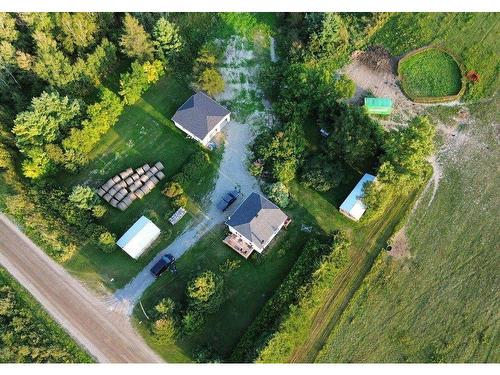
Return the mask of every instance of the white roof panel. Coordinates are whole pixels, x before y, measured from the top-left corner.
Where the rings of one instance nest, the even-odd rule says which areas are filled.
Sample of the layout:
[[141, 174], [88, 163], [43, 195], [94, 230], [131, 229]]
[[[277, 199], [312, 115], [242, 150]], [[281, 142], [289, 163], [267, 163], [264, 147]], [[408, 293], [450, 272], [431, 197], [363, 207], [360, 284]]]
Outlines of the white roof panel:
[[133, 258], [137, 259], [158, 237], [161, 231], [154, 223], [144, 216], [143, 216], [133, 224], [117, 242], [117, 245]]
[[366, 182], [370, 182], [375, 180], [375, 176], [369, 174], [365, 174], [356, 185], [348, 196], [340, 206], [340, 211], [341, 211], [347, 214], [356, 221], [359, 220], [364, 213], [366, 208], [362, 201], [363, 191], [363, 186]]

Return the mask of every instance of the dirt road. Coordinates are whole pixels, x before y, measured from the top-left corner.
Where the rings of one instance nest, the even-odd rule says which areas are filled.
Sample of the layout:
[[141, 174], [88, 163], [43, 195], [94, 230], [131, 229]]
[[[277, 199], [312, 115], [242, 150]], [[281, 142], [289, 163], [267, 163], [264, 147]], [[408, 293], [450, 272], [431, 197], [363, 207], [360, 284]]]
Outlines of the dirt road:
[[51, 316], [67, 330], [69, 334], [89, 352], [99, 362], [137, 363], [162, 362], [161, 358], [152, 351], [135, 331], [127, 318], [120, 314], [110, 311], [104, 302], [90, 292], [42, 251], [2, 214], [0, 214], [0, 262], [41, 304]]

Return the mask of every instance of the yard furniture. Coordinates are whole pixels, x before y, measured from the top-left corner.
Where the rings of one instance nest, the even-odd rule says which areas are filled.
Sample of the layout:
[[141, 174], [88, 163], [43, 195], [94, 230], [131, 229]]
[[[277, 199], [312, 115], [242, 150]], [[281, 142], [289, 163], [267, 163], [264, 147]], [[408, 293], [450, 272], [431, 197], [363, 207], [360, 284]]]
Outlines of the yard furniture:
[[168, 219], [171, 224], [174, 225], [179, 221], [180, 221], [187, 211], [182, 207], [181, 207]]

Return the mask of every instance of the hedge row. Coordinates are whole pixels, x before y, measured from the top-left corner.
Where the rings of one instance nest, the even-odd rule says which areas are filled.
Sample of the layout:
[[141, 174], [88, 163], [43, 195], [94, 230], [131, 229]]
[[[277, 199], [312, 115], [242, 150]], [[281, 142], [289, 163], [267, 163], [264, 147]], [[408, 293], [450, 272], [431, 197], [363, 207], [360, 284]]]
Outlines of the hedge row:
[[261, 352], [269, 343], [272, 338], [279, 334], [280, 325], [291, 315], [291, 310], [304, 299], [317, 281], [322, 269], [333, 259], [337, 259], [338, 248], [335, 244], [341, 240], [346, 243], [344, 235], [339, 233], [334, 236], [334, 245], [313, 239], [307, 242], [302, 253], [286, 278], [245, 333], [233, 351], [230, 358], [230, 362], [253, 362], [259, 357]]
[[299, 295], [298, 302], [289, 308], [289, 312], [286, 317], [281, 323], [278, 330], [270, 338], [266, 346], [260, 351], [257, 362], [266, 363], [283, 363], [288, 362], [294, 350], [302, 344], [311, 328], [312, 323], [316, 314], [323, 304], [326, 297], [331, 289], [332, 284], [339, 274], [348, 264], [348, 251], [350, 243], [342, 232], [338, 232], [334, 237], [329, 254], [323, 256], [317, 268], [314, 272], [310, 281]]

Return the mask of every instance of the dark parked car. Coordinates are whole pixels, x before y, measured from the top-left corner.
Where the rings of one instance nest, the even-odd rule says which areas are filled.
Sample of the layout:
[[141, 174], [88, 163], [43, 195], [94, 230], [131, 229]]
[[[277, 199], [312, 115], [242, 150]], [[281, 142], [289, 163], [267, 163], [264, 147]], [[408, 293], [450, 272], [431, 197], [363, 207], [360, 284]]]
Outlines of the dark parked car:
[[217, 208], [223, 211], [224, 211], [230, 207], [237, 199], [240, 194], [240, 192], [236, 190], [233, 190], [233, 191], [226, 193], [218, 203]]
[[151, 268], [150, 272], [151, 272], [153, 276], [158, 277], [164, 272], [170, 268], [175, 269], [175, 265], [174, 264], [175, 258], [170, 254], [166, 254]]

